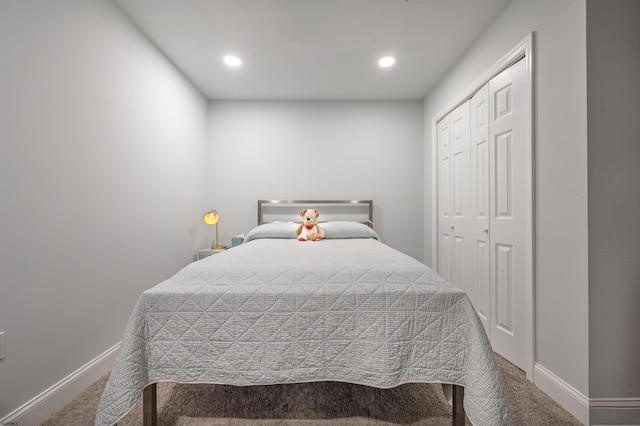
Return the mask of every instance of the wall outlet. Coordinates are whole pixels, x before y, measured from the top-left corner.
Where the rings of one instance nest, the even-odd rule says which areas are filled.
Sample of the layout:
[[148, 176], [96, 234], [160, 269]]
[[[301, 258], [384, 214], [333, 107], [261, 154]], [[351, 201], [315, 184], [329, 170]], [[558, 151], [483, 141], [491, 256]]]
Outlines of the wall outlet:
[[5, 332], [0, 332], [0, 361], [4, 359], [5, 357]]

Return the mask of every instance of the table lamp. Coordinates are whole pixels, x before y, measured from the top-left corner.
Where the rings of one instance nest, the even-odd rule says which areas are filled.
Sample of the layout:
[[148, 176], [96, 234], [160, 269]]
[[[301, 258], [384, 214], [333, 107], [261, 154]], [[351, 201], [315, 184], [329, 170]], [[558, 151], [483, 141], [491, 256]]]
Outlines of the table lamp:
[[216, 226], [216, 234], [215, 245], [211, 245], [211, 249], [216, 250], [222, 250], [227, 248], [226, 246], [222, 246], [218, 244], [218, 227], [219, 215], [215, 209], [211, 209], [211, 210], [205, 213], [203, 217], [203, 221], [207, 224]]

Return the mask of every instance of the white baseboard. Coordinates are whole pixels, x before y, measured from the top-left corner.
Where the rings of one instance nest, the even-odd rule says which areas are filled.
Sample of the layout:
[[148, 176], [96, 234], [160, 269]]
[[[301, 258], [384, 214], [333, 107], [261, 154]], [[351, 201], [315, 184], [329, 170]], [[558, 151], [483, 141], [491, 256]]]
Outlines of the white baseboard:
[[540, 364], [536, 364], [534, 368], [534, 384], [538, 387], [585, 425], [598, 426], [610, 425], [627, 426], [640, 426], [640, 397], [626, 398], [588, 398], [570, 385]]
[[592, 425], [611, 425], [640, 426], [640, 397], [634, 398], [590, 398], [590, 416]]
[[51, 414], [75, 397], [105, 374], [110, 371], [115, 363], [119, 349], [121, 343], [118, 343], [99, 356], [32, 399], [0, 420], [0, 425], [37, 425], [43, 421]]
[[534, 367], [533, 381], [535, 385], [543, 391], [585, 425], [589, 425], [589, 399], [583, 394], [570, 385], [540, 364], [536, 363]]

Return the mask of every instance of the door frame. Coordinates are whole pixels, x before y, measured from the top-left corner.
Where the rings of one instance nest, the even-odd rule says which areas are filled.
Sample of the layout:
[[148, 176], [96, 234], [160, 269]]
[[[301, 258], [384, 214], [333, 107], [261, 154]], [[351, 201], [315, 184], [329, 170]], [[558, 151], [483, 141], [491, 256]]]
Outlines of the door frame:
[[[533, 382], [533, 375], [535, 359], [535, 245], [534, 235], [535, 219], [534, 156], [535, 127], [534, 88], [534, 33], [530, 33], [479, 77], [432, 118], [431, 128], [432, 204], [432, 230], [438, 230], [438, 184], [437, 137], [436, 124], [457, 107], [468, 100], [492, 78], [521, 59], [525, 61], [528, 89], [530, 100], [527, 104], [529, 111], [525, 112], [529, 119], [526, 124], [525, 137], [526, 162], [529, 169], [525, 173], [526, 187], [529, 192], [525, 197], [528, 201], [526, 221], [527, 225], [526, 234], [526, 256], [528, 260], [525, 273], [527, 279], [525, 283], [525, 292], [526, 296], [525, 305], [525, 336], [526, 346], [525, 350], [526, 364], [525, 372], [529, 380]], [[437, 271], [438, 259], [438, 238], [432, 238], [432, 258], [431, 263]]]

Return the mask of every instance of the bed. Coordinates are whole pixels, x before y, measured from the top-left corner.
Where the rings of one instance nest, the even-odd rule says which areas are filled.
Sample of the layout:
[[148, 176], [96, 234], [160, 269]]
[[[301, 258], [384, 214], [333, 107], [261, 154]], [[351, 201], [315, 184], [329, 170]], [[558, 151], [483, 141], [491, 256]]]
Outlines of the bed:
[[[340, 381], [384, 388], [415, 382], [442, 383], [453, 404], [453, 425], [463, 425], [465, 412], [474, 425], [511, 425], [512, 421], [498, 367], [483, 328], [467, 295], [418, 261], [382, 243], [373, 227], [373, 203], [367, 200], [329, 201], [258, 201], [258, 225], [247, 234], [243, 244], [186, 266], [171, 278], [142, 293], [127, 324], [119, 354], [100, 401], [94, 425], [99, 426], [113, 425], [128, 413], [143, 393], [144, 425], [156, 424], [156, 382], [209, 383], [243, 386], [326, 381]], [[325, 237], [322, 241], [297, 241], [295, 231], [300, 219], [297, 212], [306, 207], [318, 208]]]

